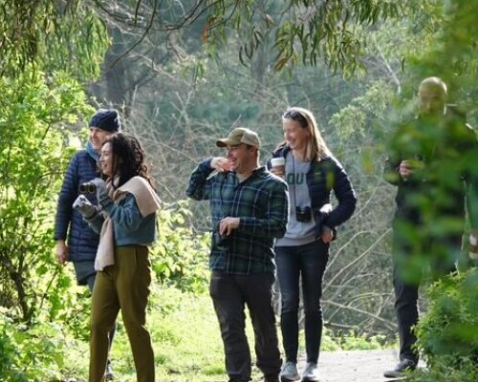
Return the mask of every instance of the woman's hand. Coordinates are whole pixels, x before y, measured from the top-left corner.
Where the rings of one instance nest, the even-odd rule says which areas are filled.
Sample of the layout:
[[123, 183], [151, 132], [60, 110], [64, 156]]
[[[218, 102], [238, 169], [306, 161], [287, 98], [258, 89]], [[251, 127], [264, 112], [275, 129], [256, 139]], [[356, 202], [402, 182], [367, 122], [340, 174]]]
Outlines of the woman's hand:
[[325, 243], [329, 243], [334, 239], [334, 235], [333, 230], [326, 226], [324, 226], [322, 232], [321, 236], [321, 240]]
[[97, 207], [91, 204], [87, 198], [82, 194], [78, 196], [78, 197], [75, 201], [72, 206], [73, 209], [77, 211], [84, 217], [87, 219], [89, 219], [95, 215], [98, 211]]
[[58, 260], [59, 264], [64, 265], [68, 259], [69, 251], [68, 247], [65, 242], [64, 240], [58, 240], [57, 243], [56, 255]]
[[279, 177], [284, 178], [285, 176], [284, 166], [274, 166], [276, 167], [272, 167], [269, 171], [275, 175]]

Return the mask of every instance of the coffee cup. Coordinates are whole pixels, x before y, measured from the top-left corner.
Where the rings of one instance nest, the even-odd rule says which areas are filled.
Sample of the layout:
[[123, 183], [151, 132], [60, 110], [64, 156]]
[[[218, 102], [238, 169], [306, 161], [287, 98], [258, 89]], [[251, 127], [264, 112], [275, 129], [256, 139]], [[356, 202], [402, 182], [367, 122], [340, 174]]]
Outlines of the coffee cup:
[[272, 158], [271, 161], [271, 165], [272, 167], [277, 169], [278, 170], [283, 174], [285, 174], [285, 158], [281, 157], [276, 157], [278, 158]]

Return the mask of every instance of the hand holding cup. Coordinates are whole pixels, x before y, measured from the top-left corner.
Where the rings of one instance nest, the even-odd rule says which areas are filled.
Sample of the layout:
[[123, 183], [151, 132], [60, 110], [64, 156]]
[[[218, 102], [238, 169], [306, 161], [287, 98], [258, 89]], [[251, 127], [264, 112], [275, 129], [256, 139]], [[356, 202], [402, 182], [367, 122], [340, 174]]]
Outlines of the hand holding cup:
[[278, 158], [272, 158], [271, 161], [271, 167], [270, 171], [274, 174], [278, 176], [283, 178], [285, 175], [285, 158], [281, 157], [276, 157]]

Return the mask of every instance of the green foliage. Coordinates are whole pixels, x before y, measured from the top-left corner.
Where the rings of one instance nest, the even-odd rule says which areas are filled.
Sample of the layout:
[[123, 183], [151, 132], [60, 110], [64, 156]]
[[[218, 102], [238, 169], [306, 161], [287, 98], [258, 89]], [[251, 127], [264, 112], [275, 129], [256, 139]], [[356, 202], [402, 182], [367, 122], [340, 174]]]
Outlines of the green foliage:
[[[154, 304], [160, 306], [172, 306], [164, 315], [152, 314], [149, 323], [153, 340], [157, 370], [158, 380], [175, 382], [180, 380], [213, 381], [224, 375], [223, 348], [216, 316], [209, 295], [205, 293], [184, 293], [175, 288], [160, 287]], [[153, 308], [153, 312], [158, 312]]]
[[191, 211], [187, 209], [187, 202], [181, 201], [162, 210], [159, 215], [159, 238], [156, 244], [152, 250], [152, 267], [159, 281], [169, 285], [173, 285], [177, 288], [183, 291], [200, 292], [204, 290], [208, 276], [207, 263], [209, 248], [210, 235], [206, 234], [196, 234], [191, 227], [190, 222], [192, 215]]
[[427, 312], [418, 325], [417, 332], [419, 340], [418, 345], [432, 370], [446, 368], [452, 370], [457, 370], [473, 363], [478, 362], [478, 317], [476, 313], [478, 308], [478, 292], [476, 287], [478, 280], [478, 270], [474, 268], [462, 274], [445, 278], [436, 283], [429, 289], [427, 294], [430, 300], [430, 305]]
[[370, 336], [365, 333], [360, 334], [352, 331], [346, 335], [342, 337], [337, 339], [342, 350], [374, 350], [381, 349], [386, 342], [385, 340], [385, 336], [382, 335]]
[[57, 324], [45, 322], [28, 327], [15, 324], [10, 312], [0, 307], [0, 377], [2, 381], [9, 382], [16, 382], [45, 381], [58, 380], [61, 376], [60, 370], [64, 366], [63, 359], [63, 355], [66, 350], [61, 329]]
[[86, 114], [89, 110], [85, 105], [85, 97], [78, 83], [70, 79], [66, 73], [59, 72], [49, 78], [48, 85], [43, 78], [43, 73], [31, 69], [14, 80], [6, 78], [0, 79], [0, 91], [3, 96], [0, 102], [0, 262], [0, 277], [3, 281], [0, 288], [0, 305], [20, 309], [24, 321], [30, 321], [46, 299], [50, 298], [54, 301], [53, 310], [63, 302], [55, 294], [67, 285], [53, 282], [60, 271], [54, 264], [55, 259], [52, 255], [52, 221], [55, 214], [56, 203], [53, 197], [59, 187], [60, 178], [69, 155], [67, 150], [62, 155], [63, 137], [60, 124], [76, 122], [79, 115]]
[[363, 67], [360, 59], [365, 45], [365, 36], [357, 32], [357, 26], [362, 25], [366, 27], [375, 25], [390, 18], [398, 18], [403, 14], [405, 6], [397, 2], [386, 0], [375, 1], [367, 0], [345, 2], [338, 0], [322, 2], [314, 2], [306, 0], [274, 1], [272, 2], [235, 2], [219, 1], [212, 4], [208, 20], [209, 38], [215, 43], [226, 40], [228, 28], [234, 29], [238, 34], [242, 42], [239, 52], [239, 58], [244, 63], [256, 53], [261, 45], [268, 43], [268, 35], [274, 34], [270, 43], [274, 46], [274, 70], [280, 70], [290, 63], [302, 63], [316, 66], [321, 58], [335, 73], [340, 69], [346, 74], [350, 74]]
[[451, 369], [442, 365], [438, 365], [431, 370], [421, 369], [416, 370], [408, 376], [407, 381], [416, 382], [476, 382], [478, 376], [476, 367], [477, 366], [468, 361], [464, 361], [460, 369]]
[[98, 75], [104, 49], [108, 42], [105, 27], [83, 0], [69, 0], [61, 2], [54, 0], [39, 0], [17, 1], [0, 0], [0, 45], [2, 49], [2, 58], [0, 62], [0, 73], [4, 76], [16, 76], [29, 68], [31, 64], [36, 64], [40, 68], [48, 67], [52, 70], [67, 70], [83, 79]]
[[46, 21], [48, 31], [44, 39], [42, 52], [43, 60], [42, 64], [47, 72], [63, 71], [68, 72], [70, 76], [81, 82], [88, 82], [100, 76], [100, 71], [106, 50], [110, 43], [110, 39], [108, 35], [106, 27], [103, 22], [94, 11], [81, 4], [81, 1], [73, 0], [78, 1], [78, 5], [67, 7], [67, 11], [62, 15], [62, 19], [58, 20], [52, 17]]
[[391, 105], [394, 99], [394, 95], [393, 90], [390, 85], [382, 81], [370, 83], [370, 87], [361, 95], [353, 99], [348, 105], [333, 115], [329, 122], [331, 128], [335, 130], [338, 137], [343, 145], [347, 145], [348, 141], [355, 145], [357, 140], [365, 143], [366, 147], [372, 145], [384, 138], [387, 128], [390, 124], [389, 115]]

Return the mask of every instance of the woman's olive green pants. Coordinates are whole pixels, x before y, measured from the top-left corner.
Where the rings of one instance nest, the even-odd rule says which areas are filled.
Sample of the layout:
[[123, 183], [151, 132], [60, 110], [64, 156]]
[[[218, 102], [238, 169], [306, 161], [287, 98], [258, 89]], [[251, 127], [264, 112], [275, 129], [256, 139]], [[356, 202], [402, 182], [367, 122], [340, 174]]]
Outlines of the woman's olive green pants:
[[92, 300], [91, 332], [90, 345], [90, 359], [89, 382], [99, 382], [103, 381], [108, 355], [108, 334], [114, 325], [118, 312], [121, 311], [125, 328], [130, 342], [136, 369], [138, 382], [155, 382], [154, 357], [150, 335], [145, 326], [146, 318], [146, 307], [150, 291], [149, 287], [151, 282], [151, 267], [148, 256], [148, 247], [134, 245], [115, 248], [115, 264], [97, 273]]

